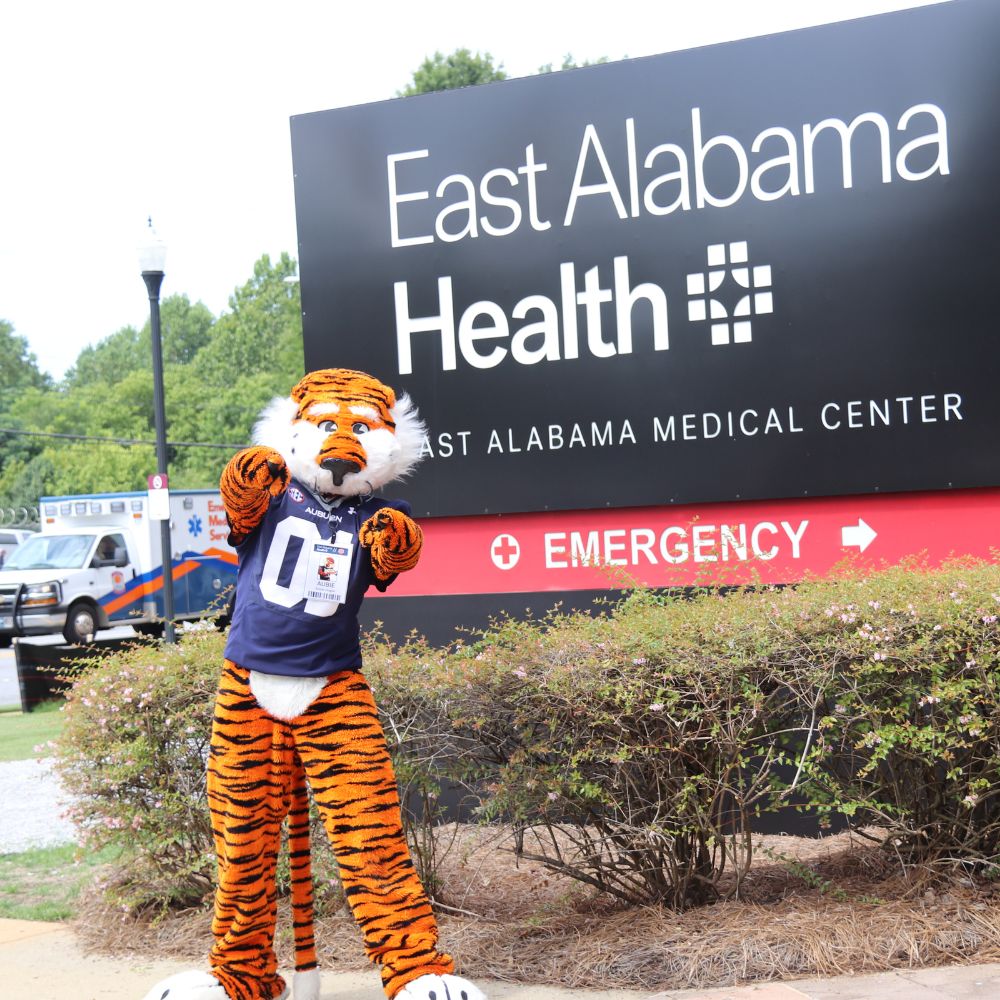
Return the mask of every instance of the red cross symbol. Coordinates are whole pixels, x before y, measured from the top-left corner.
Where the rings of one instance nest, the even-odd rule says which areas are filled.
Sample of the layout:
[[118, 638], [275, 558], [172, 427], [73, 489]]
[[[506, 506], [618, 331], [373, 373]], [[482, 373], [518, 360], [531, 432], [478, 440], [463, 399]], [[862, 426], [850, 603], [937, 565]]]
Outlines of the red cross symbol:
[[516, 538], [509, 534], [502, 534], [495, 537], [491, 544], [491, 558], [495, 566], [501, 570], [510, 570], [518, 563], [520, 552], [520, 547]]

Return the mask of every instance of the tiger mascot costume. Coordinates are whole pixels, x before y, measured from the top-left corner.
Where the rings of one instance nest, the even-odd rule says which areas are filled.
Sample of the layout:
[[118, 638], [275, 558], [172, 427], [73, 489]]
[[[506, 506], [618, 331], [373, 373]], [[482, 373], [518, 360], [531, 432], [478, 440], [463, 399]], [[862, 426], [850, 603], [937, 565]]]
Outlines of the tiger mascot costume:
[[208, 765], [208, 795], [218, 866], [210, 972], [185, 972], [162, 981], [147, 994], [146, 1000], [276, 1000], [290, 996], [273, 951], [276, 916], [276, 866], [282, 825], [287, 816], [296, 966], [292, 990], [293, 1000], [319, 1000], [320, 984], [313, 933], [312, 888], [308, 838], [309, 821], [308, 782], [337, 859], [346, 898], [362, 933], [368, 958], [381, 966], [383, 986], [390, 1000], [486, 1000], [475, 986], [453, 975], [453, 959], [437, 950], [437, 928], [431, 906], [412, 864], [402, 830], [397, 784], [371, 690], [361, 672], [358, 611], [369, 585], [383, 592], [399, 573], [416, 566], [423, 538], [406, 502], [377, 498], [375, 491], [410, 470], [419, 459], [424, 427], [408, 399], [365, 373], [330, 368], [306, 375], [286, 398], [277, 398], [266, 408], [254, 431], [255, 445], [234, 455], [221, 476], [221, 492], [239, 562], [235, 603], [215, 711]]

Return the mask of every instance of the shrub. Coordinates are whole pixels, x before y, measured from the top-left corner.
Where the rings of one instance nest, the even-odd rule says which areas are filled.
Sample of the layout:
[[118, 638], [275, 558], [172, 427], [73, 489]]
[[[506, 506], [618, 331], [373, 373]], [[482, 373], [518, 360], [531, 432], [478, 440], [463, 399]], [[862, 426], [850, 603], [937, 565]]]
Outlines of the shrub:
[[905, 863], [945, 864], [957, 861], [987, 868], [994, 877], [1000, 869], [1000, 578], [997, 566], [965, 562], [931, 573], [902, 569], [815, 593], [813, 616], [828, 627], [818, 629], [812, 655], [822, 666], [813, 698], [816, 740], [805, 763], [813, 802], [817, 809], [837, 809], [860, 825], [876, 824], [887, 831], [886, 845]]
[[400, 789], [403, 825], [413, 861], [428, 894], [439, 904], [445, 900], [447, 893], [439, 872], [454, 840], [455, 829], [447, 843], [440, 830], [444, 821], [464, 811], [463, 803], [479, 804], [478, 790], [489, 770], [480, 759], [480, 741], [472, 734], [462, 731], [454, 716], [456, 678], [451, 669], [455, 655], [429, 647], [424, 638], [414, 635], [397, 647], [377, 631], [364, 638], [364, 670], [375, 694]]
[[[74, 801], [70, 811], [88, 847], [96, 851], [108, 846], [117, 847], [116, 874], [109, 887], [116, 901], [130, 910], [178, 908], [199, 903], [214, 887], [215, 861], [205, 782], [214, 703], [226, 637], [213, 628], [186, 628], [177, 644], [136, 645], [105, 656], [81, 674], [74, 674], [65, 709], [65, 726], [57, 747], [57, 768]], [[385, 726], [405, 799], [411, 807], [404, 811], [404, 825], [417, 866], [431, 891], [438, 891], [436, 872], [443, 850], [432, 829], [439, 816], [436, 797], [443, 777], [438, 763], [446, 753], [455, 771], [455, 741], [446, 745], [441, 738], [450, 728], [439, 692], [425, 691], [417, 678], [391, 672], [385, 677], [386, 692], [396, 692], [400, 684], [412, 685], [412, 697], [391, 696], [392, 705], [406, 704]], [[312, 807], [314, 899], [318, 914], [341, 906], [344, 898], [317, 809]], [[278, 894], [289, 892], [288, 858], [282, 852], [278, 869]]]
[[108, 655], [76, 679], [67, 699], [65, 729], [58, 745], [57, 768], [74, 801], [71, 812], [88, 846], [96, 850], [111, 846], [121, 848], [116, 883], [121, 902], [129, 907], [192, 905], [211, 889], [215, 861], [205, 787], [205, 770], [215, 694], [222, 656], [223, 637], [213, 629], [186, 631], [181, 644], [138, 645]]
[[[755, 815], [793, 803], [824, 821], [837, 812], [861, 829], [874, 823], [886, 831], [885, 848], [907, 864], [969, 863], [996, 870], [1000, 848], [1000, 704], [997, 633], [1000, 570], [993, 564], [962, 563], [932, 571], [917, 564], [795, 587], [699, 592], [684, 599], [636, 591], [604, 616], [556, 615], [544, 622], [498, 621], [478, 642], [441, 655], [418, 645], [376, 648], [368, 667], [398, 678], [380, 694], [384, 713], [410, 719], [410, 743], [426, 739], [439, 750], [435, 774], [451, 776], [446, 748], [457, 746], [462, 781], [479, 781], [483, 817], [513, 824], [519, 854], [631, 903], [654, 902], [680, 908], [738, 892], [752, 855], [751, 829]], [[413, 699], [437, 705], [432, 725]]]
[[[639, 589], [598, 617], [554, 614], [542, 622], [499, 621], [476, 641], [437, 651], [418, 638], [395, 647], [377, 634], [366, 641], [366, 671], [375, 690], [403, 793], [406, 830], [425, 885], [438, 900], [449, 895], [440, 882], [441, 789], [475, 795], [480, 818], [513, 826], [517, 853], [629, 903], [659, 903], [679, 909], [738, 892], [752, 856], [751, 828], [757, 815], [792, 803], [825, 819], [838, 812], [860, 828], [875, 824], [886, 830], [885, 849], [904, 863], [973, 865], [994, 873], [1000, 864], [1000, 567], [963, 562], [932, 571], [916, 565], [790, 588], [763, 588], [662, 597]], [[93, 846], [122, 846], [126, 903], [186, 904], [207, 891], [213, 864], [204, 782], [204, 764], [223, 639], [212, 632], [190, 632], [177, 647], [148, 647], [111, 655], [77, 682], [70, 698], [59, 763]]]
[[512, 823], [517, 853], [629, 903], [656, 902], [679, 908], [716, 898], [724, 875], [730, 875], [736, 890], [751, 861], [750, 816], [772, 805], [780, 785], [776, 768], [787, 759], [775, 736], [785, 723], [787, 695], [768, 660], [733, 648], [716, 628], [724, 598], [705, 595], [693, 601], [662, 599], [638, 590], [607, 617], [555, 616], [543, 625], [506, 621], [498, 624], [478, 645], [454, 654], [444, 668], [452, 699], [453, 726], [480, 743], [480, 764], [493, 775], [485, 790], [484, 817]]

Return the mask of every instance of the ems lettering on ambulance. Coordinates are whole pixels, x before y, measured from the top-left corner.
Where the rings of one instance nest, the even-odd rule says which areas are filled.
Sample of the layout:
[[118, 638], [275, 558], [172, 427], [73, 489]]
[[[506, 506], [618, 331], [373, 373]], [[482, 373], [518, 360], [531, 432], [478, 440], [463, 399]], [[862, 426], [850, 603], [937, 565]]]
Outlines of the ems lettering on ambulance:
[[787, 544], [791, 559], [800, 559], [801, 545], [809, 524], [808, 520], [793, 522], [782, 520], [777, 522], [761, 521], [755, 523], [670, 525], [664, 528], [636, 527], [585, 531], [547, 532], [544, 537], [545, 569], [564, 569], [582, 566], [635, 566], [666, 564], [747, 562], [753, 560], [773, 560]]

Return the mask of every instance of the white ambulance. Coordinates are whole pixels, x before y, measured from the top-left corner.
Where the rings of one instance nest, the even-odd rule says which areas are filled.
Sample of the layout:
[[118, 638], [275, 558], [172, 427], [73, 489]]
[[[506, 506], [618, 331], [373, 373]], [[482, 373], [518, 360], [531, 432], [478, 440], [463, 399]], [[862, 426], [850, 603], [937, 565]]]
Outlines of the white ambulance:
[[[0, 645], [9, 645], [12, 637], [59, 633], [70, 643], [87, 642], [98, 630], [128, 624], [149, 635], [162, 632], [164, 611], [160, 521], [149, 517], [147, 492], [44, 497], [40, 501], [41, 530], [24, 541], [6, 561], [0, 573]], [[220, 493], [208, 490], [172, 491], [170, 495], [171, 555], [175, 618], [181, 621], [224, 613], [235, 585], [237, 557], [227, 540], [228, 530]]]

